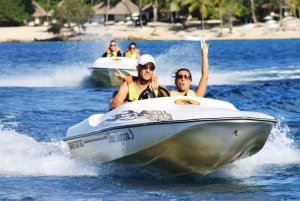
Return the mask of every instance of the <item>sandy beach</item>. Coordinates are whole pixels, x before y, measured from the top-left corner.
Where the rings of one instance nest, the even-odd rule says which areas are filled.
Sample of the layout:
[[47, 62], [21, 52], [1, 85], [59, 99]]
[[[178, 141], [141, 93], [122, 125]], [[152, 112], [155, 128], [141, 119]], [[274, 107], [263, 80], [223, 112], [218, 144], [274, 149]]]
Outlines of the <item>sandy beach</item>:
[[[148, 23], [148, 25], [143, 27], [138, 27], [122, 25], [99, 26], [93, 27], [87, 27], [85, 31], [83, 31], [81, 35], [75, 30], [77, 32], [76, 36], [68, 37], [72, 35], [72, 33], [65, 30], [63, 31], [62, 36], [67, 40], [108, 40], [112, 39], [123, 40], [199, 40], [200, 38], [204, 38], [208, 40], [234, 40], [257, 39], [272, 39], [295, 38], [300, 38], [300, 20], [292, 20], [287, 22], [284, 24], [268, 25], [263, 23], [243, 25], [244, 26], [234, 26], [231, 33], [229, 33], [229, 28], [225, 28], [221, 29], [217, 27], [202, 30], [200, 24], [196, 22], [191, 22], [187, 24], [187, 28], [183, 29], [181, 24], [155, 23]], [[25, 26], [23, 27], [10, 27], [0, 28], [0, 42], [27, 42], [49, 40], [53, 40], [58, 37], [46, 31], [50, 27], [43, 26], [37, 26], [33, 27]]]

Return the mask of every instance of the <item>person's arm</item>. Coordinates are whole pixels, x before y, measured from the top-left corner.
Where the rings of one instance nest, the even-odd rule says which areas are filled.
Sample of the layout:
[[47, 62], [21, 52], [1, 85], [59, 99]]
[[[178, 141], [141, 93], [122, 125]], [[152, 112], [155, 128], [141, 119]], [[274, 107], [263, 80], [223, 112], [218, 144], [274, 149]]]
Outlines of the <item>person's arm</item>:
[[118, 92], [114, 98], [113, 99], [110, 106], [110, 109], [114, 109], [118, 107], [123, 104], [125, 99], [127, 98], [128, 94], [128, 86], [126, 82], [123, 82], [120, 86]]
[[195, 92], [196, 96], [199, 97], [204, 97], [204, 96], [206, 92], [208, 80], [209, 74], [209, 65], [208, 56], [209, 44], [205, 43], [205, 40], [201, 40], [201, 44], [202, 58], [202, 76], [200, 80], [197, 88]]
[[120, 70], [116, 69], [117, 72], [115, 72], [115, 77], [120, 80], [124, 80], [126, 77], [127, 76], [123, 74]]
[[159, 93], [161, 97], [168, 97], [167, 93], [163, 90], [158, 88], [159, 86], [166, 89], [168, 92], [168, 90], [165, 86], [161, 85], [156, 81], [151, 81], [149, 85], [149, 87], [151, 91], [158, 90]]

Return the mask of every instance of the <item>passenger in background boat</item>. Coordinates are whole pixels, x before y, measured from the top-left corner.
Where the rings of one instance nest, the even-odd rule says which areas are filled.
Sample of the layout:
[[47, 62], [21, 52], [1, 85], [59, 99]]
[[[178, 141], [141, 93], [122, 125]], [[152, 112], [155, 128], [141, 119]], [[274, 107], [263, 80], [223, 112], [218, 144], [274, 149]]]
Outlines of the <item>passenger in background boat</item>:
[[[192, 77], [191, 73], [188, 69], [184, 68], [182, 68], [176, 71], [175, 74], [174, 79], [175, 77], [175, 83], [177, 90], [174, 90], [170, 91], [171, 96], [191, 96], [204, 97], [204, 96], [206, 92], [209, 74], [209, 65], [208, 58], [209, 44], [206, 43], [203, 39], [200, 44], [201, 44], [202, 60], [202, 75], [200, 80], [199, 81], [197, 89], [194, 91], [190, 89], [190, 87], [192, 83]], [[115, 72], [116, 78], [125, 80], [126, 76], [123, 74], [117, 69], [117, 70], [116, 74]], [[167, 95], [162, 92], [162, 96], [166, 96]]]
[[134, 42], [130, 43], [130, 44], [126, 50], [123, 56], [129, 58], [135, 59], [139, 59], [140, 55], [140, 50], [138, 49], [137, 48], [136, 44]]
[[101, 56], [104, 57], [121, 57], [122, 55], [120, 50], [118, 46], [117, 47], [117, 42], [114, 40], [112, 40], [110, 41], [110, 45], [111, 46], [107, 47], [106, 52]]
[[[136, 69], [138, 73], [137, 77], [132, 76], [128, 76], [124, 78], [124, 81], [120, 86], [117, 93], [113, 99], [110, 106], [110, 109], [114, 109], [121, 105], [125, 102], [137, 101], [141, 93], [142, 92], [149, 87], [150, 91], [155, 94], [155, 96], [162, 93], [163, 90], [159, 90], [158, 77], [153, 75], [153, 73], [155, 69], [155, 62], [154, 58], [150, 55], [149, 54], [145, 54], [140, 56], [137, 63]], [[160, 86], [164, 88], [166, 87]]]

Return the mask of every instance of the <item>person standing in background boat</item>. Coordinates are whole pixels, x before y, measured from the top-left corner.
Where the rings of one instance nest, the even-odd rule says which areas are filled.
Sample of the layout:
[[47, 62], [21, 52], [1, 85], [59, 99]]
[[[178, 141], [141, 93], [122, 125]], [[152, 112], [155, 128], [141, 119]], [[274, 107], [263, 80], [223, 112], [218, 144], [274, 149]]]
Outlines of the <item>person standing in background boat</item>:
[[110, 41], [110, 45], [111, 46], [107, 47], [106, 52], [101, 56], [104, 57], [121, 57], [122, 55], [120, 50], [118, 46], [117, 47], [117, 42], [114, 40], [112, 40]]
[[139, 59], [140, 55], [140, 50], [138, 49], [137, 48], [136, 44], [134, 42], [130, 43], [130, 44], [126, 50], [123, 56], [127, 58], [138, 59]]
[[[192, 83], [192, 75], [190, 71], [186, 68], [182, 68], [176, 71], [175, 74], [174, 79], [175, 77], [175, 83], [177, 90], [174, 90], [170, 91], [171, 96], [191, 96], [204, 97], [204, 96], [206, 92], [209, 74], [209, 65], [208, 58], [209, 44], [206, 43], [205, 40], [201, 40], [200, 43], [201, 47], [202, 59], [202, 74], [201, 79], [200, 79], [196, 90], [194, 91], [190, 89], [190, 87]], [[125, 81], [126, 76], [123, 74], [117, 69], [116, 68], [117, 72], [115, 74], [117, 79], [124, 79]], [[162, 96], [166, 96], [163, 91], [162, 92]]]

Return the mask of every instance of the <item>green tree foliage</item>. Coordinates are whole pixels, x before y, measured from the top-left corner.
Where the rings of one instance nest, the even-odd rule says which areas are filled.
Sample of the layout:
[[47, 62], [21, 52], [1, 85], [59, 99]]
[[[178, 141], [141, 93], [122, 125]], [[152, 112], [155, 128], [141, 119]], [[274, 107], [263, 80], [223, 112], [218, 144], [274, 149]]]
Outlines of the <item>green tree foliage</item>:
[[296, 18], [297, 16], [296, 12], [298, 11], [298, 18], [300, 18], [300, 0], [292, 0], [288, 5], [292, 6], [292, 11], [294, 14]]
[[0, 25], [5, 26], [18, 26], [23, 25], [24, 20], [27, 20], [31, 18], [31, 14], [35, 11], [34, 10], [31, 0], [0, 0]]
[[194, 10], [199, 9], [199, 11], [201, 15], [202, 28], [204, 31], [204, 19], [207, 18], [210, 13], [212, 13], [212, 9], [214, 8], [211, 0], [184, 0], [184, 3], [190, 5], [188, 9], [191, 14]]
[[57, 23], [51, 26], [49, 30], [47, 31], [54, 33], [54, 34], [58, 34], [65, 23], [70, 24], [68, 25], [75, 24], [78, 28], [79, 26], [79, 30], [83, 27], [82, 25], [87, 22], [91, 22], [93, 17], [94, 13], [91, 7], [81, 0], [64, 0], [62, 6], [56, 8], [54, 12], [54, 18], [58, 19], [57, 20]]
[[244, 8], [242, 0], [227, 0], [223, 7], [223, 12], [224, 10], [223, 17], [224, 21], [228, 23], [229, 25], [229, 32], [232, 33], [233, 23], [233, 18], [235, 17], [239, 17], [243, 14]]
[[47, 7], [48, 7], [48, 11], [49, 11], [55, 8], [61, 0], [34, 0], [46, 11], [47, 11]]
[[218, 8], [220, 20], [220, 26], [221, 30], [220, 35], [222, 35], [223, 21], [222, 16], [223, 12], [222, 14], [222, 8], [226, 1], [227, 0], [214, 0], [214, 4], [219, 6], [218, 7]]

